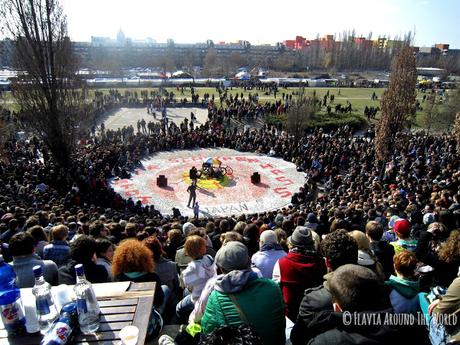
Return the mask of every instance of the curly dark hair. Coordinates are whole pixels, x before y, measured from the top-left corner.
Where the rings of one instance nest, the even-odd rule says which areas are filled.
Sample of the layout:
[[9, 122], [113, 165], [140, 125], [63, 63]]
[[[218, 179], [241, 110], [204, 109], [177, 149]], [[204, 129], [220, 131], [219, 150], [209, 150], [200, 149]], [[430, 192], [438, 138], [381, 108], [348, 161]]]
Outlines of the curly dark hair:
[[241, 325], [237, 327], [225, 325], [214, 329], [211, 333], [202, 337], [198, 345], [261, 345], [263, 344], [261, 339], [253, 328], [247, 325]]
[[321, 251], [324, 257], [328, 260], [330, 267], [333, 271], [339, 267], [346, 264], [357, 264], [358, 256], [358, 246], [355, 239], [348, 235], [346, 230], [340, 229], [342, 230], [337, 230], [327, 235], [321, 244]]
[[447, 263], [451, 263], [460, 262], [460, 230], [455, 230], [450, 233], [449, 237], [439, 251], [439, 258], [443, 261]]

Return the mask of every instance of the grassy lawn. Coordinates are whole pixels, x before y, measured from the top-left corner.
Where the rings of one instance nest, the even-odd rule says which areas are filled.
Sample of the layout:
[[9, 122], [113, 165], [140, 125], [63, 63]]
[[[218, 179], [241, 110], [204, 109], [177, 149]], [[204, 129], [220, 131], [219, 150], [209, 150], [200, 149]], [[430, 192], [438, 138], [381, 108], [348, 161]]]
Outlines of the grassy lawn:
[[[385, 89], [381, 88], [328, 88], [324, 87], [318, 88], [309, 87], [305, 89], [307, 96], [312, 96], [315, 91], [318, 99], [322, 100], [327, 91], [335, 96], [335, 100], [333, 106], [340, 103], [344, 106], [348, 100], [352, 105], [353, 113], [354, 114], [364, 117], [364, 109], [366, 105], [375, 107], [380, 106], [380, 100]], [[290, 95], [298, 92], [298, 88], [294, 87], [279, 88], [276, 99], [273, 94], [265, 95], [263, 91], [259, 90], [245, 90], [242, 88], [233, 88], [227, 91], [234, 96], [242, 93], [247, 100], [249, 94], [258, 94], [260, 103], [271, 102], [281, 99], [283, 93]], [[9, 109], [17, 111], [18, 108], [10, 92], [3, 92], [0, 98], [0, 104]], [[174, 93], [176, 99], [185, 98], [189, 101], [191, 100], [191, 89], [188, 87], [184, 89], [183, 95], [180, 88], [172, 87], [168, 87], [166, 90]], [[158, 87], [152, 88], [141, 87], [135, 88], [116, 88], [123, 96], [127, 90], [132, 93], [137, 92], [137, 96], [141, 98], [141, 91], [148, 91], [149, 95], [151, 91], [158, 91]], [[206, 92], [210, 95], [214, 94], [217, 103], [219, 103], [218, 93], [216, 88], [196, 87], [195, 91], [201, 98]], [[89, 95], [92, 99], [96, 90], [105, 94], [109, 93], [110, 88], [103, 88], [99, 89], [89, 89]], [[422, 115], [419, 111], [417, 114], [417, 122], [416, 127], [423, 127], [421, 119]], [[371, 97], [374, 91], [379, 99], [372, 102]], [[322, 111], [317, 115], [322, 116], [326, 115], [326, 109], [323, 107]], [[417, 98], [421, 101], [423, 94], [418, 93]]]
[[[352, 104], [353, 111], [357, 113], [363, 114], [365, 106], [380, 106], [380, 100], [385, 89], [381, 88], [327, 88], [323, 87], [317, 88], [313, 87], [305, 88], [307, 95], [312, 96], [315, 90], [318, 98], [322, 99], [327, 92], [335, 95], [335, 100], [334, 104], [340, 103], [345, 105], [347, 100]], [[290, 95], [297, 92], [299, 88], [293, 87], [281, 88], [280, 87], [275, 100], [273, 93], [270, 95], [265, 95], [263, 91], [259, 90], [245, 90], [242, 88], [234, 88], [227, 90], [230, 94], [234, 95], [243, 93], [244, 97], [247, 98], [249, 94], [259, 94], [259, 102], [272, 102], [281, 99], [283, 93]], [[178, 91], [175, 87], [170, 87], [165, 90], [174, 93], [176, 98], [187, 98], [190, 102], [191, 96], [191, 92], [190, 88], [184, 88], [184, 93], [182, 96], [180, 88]], [[215, 88], [199, 87], [194, 90], [201, 98], [205, 93], [213, 94], [218, 102], [218, 93]], [[133, 92], [137, 92], [139, 98], [141, 91], [147, 90], [150, 96], [150, 91], [156, 90], [157, 92], [158, 88], [144, 88], [120, 88], [116, 89], [124, 96], [125, 91]], [[372, 102], [371, 98], [373, 91], [377, 94], [378, 100]], [[109, 89], [97, 89], [105, 94], [109, 94]], [[89, 95], [94, 94], [94, 90], [91, 90]], [[418, 95], [418, 98], [422, 99], [422, 95]], [[340, 95], [338, 94], [340, 90]]]

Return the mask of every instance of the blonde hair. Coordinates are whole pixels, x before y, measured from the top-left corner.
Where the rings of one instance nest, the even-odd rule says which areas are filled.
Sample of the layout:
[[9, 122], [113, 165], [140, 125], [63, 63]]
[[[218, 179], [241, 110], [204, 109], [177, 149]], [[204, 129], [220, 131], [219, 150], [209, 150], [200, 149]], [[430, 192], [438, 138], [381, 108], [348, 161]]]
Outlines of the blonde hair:
[[354, 230], [350, 232], [349, 231], [349, 235], [354, 238], [358, 245], [358, 249], [363, 250], [369, 250], [370, 246], [370, 244], [369, 240], [363, 232], [358, 230]]
[[239, 233], [235, 231], [229, 231], [220, 235], [220, 241], [222, 244], [223, 247], [226, 243], [233, 241], [243, 242], [243, 236]]

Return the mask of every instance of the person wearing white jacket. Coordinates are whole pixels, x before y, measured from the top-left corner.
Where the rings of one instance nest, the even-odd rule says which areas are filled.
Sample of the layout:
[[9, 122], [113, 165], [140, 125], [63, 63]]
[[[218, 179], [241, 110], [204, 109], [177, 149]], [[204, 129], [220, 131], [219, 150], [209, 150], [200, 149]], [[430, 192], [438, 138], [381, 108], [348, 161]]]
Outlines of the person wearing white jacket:
[[185, 253], [193, 259], [182, 273], [182, 280], [185, 286], [185, 297], [176, 305], [176, 314], [180, 320], [187, 320], [188, 316], [194, 308], [194, 304], [199, 300], [202, 291], [208, 280], [216, 276], [217, 275], [215, 261], [210, 255], [206, 255], [206, 249], [207, 243], [205, 239], [196, 235], [188, 236], [185, 245]]

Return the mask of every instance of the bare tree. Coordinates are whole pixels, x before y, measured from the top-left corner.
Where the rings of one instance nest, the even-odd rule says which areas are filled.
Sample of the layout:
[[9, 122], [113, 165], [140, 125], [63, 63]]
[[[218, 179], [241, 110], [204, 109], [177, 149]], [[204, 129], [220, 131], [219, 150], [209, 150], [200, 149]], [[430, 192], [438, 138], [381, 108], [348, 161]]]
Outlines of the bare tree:
[[290, 106], [287, 112], [286, 117], [286, 128], [287, 132], [297, 138], [300, 138], [303, 134], [309, 123], [312, 120], [316, 113], [316, 102], [315, 95], [313, 98], [307, 97], [305, 93], [305, 89], [303, 87], [299, 89], [299, 95], [293, 102]]
[[208, 51], [205, 56], [203, 64], [204, 64], [203, 71], [204, 75], [209, 77], [213, 76], [217, 68], [218, 68], [219, 60], [216, 49], [212, 47], [208, 49]]
[[5, 110], [4, 110], [2, 106], [0, 106], [0, 160], [3, 160], [5, 157], [5, 143], [12, 138], [14, 131], [15, 127], [13, 123], [10, 121], [8, 121], [2, 116]]
[[79, 86], [76, 75], [77, 63], [72, 52], [71, 43], [67, 35], [67, 21], [58, 0], [9, 0], [3, 2], [0, 13], [4, 19], [4, 30], [16, 43], [15, 47], [14, 66], [20, 72], [17, 79], [12, 83], [13, 94], [21, 109], [21, 121], [25, 128], [34, 132], [47, 146], [58, 164], [64, 167], [68, 166], [71, 154], [75, 146], [84, 111], [84, 103], [80, 93], [76, 90]]
[[454, 123], [452, 130], [452, 133], [457, 143], [457, 152], [460, 152], [460, 113], [459, 111], [456, 115]]
[[446, 95], [446, 97], [444, 105], [440, 107], [439, 111], [440, 113], [439, 119], [441, 123], [449, 129], [452, 124], [456, 119], [456, 115], [460, 110], [460, 88], [455, 88], [457, 89], [451, 90]]
[[415, 114], [416, 86], [417, 75], [415, 61], [412, 48], [407, 44], [400, 52], [394, 60], [392, 64], [389, 87], [384, 93], [381, 102], [382, 115], [377, 126], [375, 146], [378, 159], [382, 162], [387, 160], [394, 147], [396, 134], [407, 126], [410, 126]]
[[435, 90], [432, 90], [430, 94], [427, 96], [423, 120], [425, 126], [427, 130], [427, 135], [429, 135], [434, 121], [437, 117], [438, 113], [436, 105], [437, 97]]

